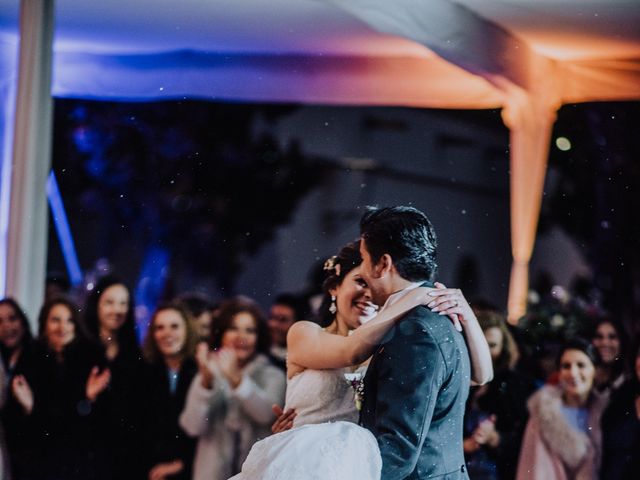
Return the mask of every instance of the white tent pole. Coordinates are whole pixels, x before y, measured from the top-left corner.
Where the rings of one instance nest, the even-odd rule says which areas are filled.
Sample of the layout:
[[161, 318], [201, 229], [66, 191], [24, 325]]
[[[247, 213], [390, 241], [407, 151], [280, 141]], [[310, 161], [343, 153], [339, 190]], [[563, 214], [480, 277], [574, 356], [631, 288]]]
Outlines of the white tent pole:
[[46, 190], [46, 182], [51, 162], [52, 100], [51, 96], [52, 48], [54, 25], [54, 0], [22, 0], [20, 14], [20, 39], [16, 106], [11, 177], [11, 188], [7, 254], [7, 282], [6, 293], [15, 298], [23, 307], [33, 323], [43, 298], [46, 269], [48, 230]]
[[0, 67], [4, 68], [0, 82], [0, 209], [0, 297], [4, 297], [6, 292], [6, 283], [8, 244], [8, 226], [10, 207], [11, 178], [12, 152], [15, 106], [17, 84], [16, 80], [17, 72], [17, 40], [15, 45], [9, 42], [0, 42]]

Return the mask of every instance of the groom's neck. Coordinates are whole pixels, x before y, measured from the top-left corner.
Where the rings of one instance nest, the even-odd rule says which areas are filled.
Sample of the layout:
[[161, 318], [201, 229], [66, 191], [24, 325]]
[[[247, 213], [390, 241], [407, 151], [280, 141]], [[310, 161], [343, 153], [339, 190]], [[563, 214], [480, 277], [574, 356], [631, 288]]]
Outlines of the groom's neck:
[[396, 274], [389, 283], [389, 288], [387, 297], [393, 294], [403, 290], [407, 288], [414, 283], [403, 278]]

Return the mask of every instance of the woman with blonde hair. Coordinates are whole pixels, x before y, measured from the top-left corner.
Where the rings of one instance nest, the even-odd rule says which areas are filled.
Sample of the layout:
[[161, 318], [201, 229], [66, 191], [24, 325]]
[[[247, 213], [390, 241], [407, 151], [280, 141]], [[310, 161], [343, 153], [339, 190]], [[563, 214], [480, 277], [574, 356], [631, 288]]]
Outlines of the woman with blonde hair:
[[494, 372], [494, 380], [485, 386], [471, 388], [465, 418], [465, 432], [464, 449], [470, 476], [479, 479], [509, 479], [515, 476], [522, 437], [528, 417], [526, 401], [535, 388], [533, 380], [514, 370], [519, 358], [518, 347], [507, 326], [505, 316], [495, 310], [481, 310], [476, 313], [478, 321], [487, 341], [491, 355]]

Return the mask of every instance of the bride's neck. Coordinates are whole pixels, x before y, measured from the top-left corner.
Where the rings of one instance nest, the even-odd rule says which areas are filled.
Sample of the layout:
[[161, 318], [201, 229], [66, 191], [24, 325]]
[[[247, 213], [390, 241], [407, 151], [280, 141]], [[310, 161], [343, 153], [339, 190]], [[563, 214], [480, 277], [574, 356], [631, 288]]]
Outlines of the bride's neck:
[[344, 336], [348, 336], [349, 332], [349, 328], [340, 316], [339, 313], [332, 323], [327, 327], [325, 329], [326, 332], [338, 335]]

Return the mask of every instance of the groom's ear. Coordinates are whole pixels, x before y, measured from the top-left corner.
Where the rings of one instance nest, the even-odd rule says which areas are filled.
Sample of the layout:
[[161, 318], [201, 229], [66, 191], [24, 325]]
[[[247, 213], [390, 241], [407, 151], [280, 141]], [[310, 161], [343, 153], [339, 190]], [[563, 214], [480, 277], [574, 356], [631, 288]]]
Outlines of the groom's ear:
[[383, 254], [380, 258], [376, 264], [374, 269], [377, 278], [382, 278], [389, 274], [393, 268], [393, 262], [392, 257], [388, 254]]

